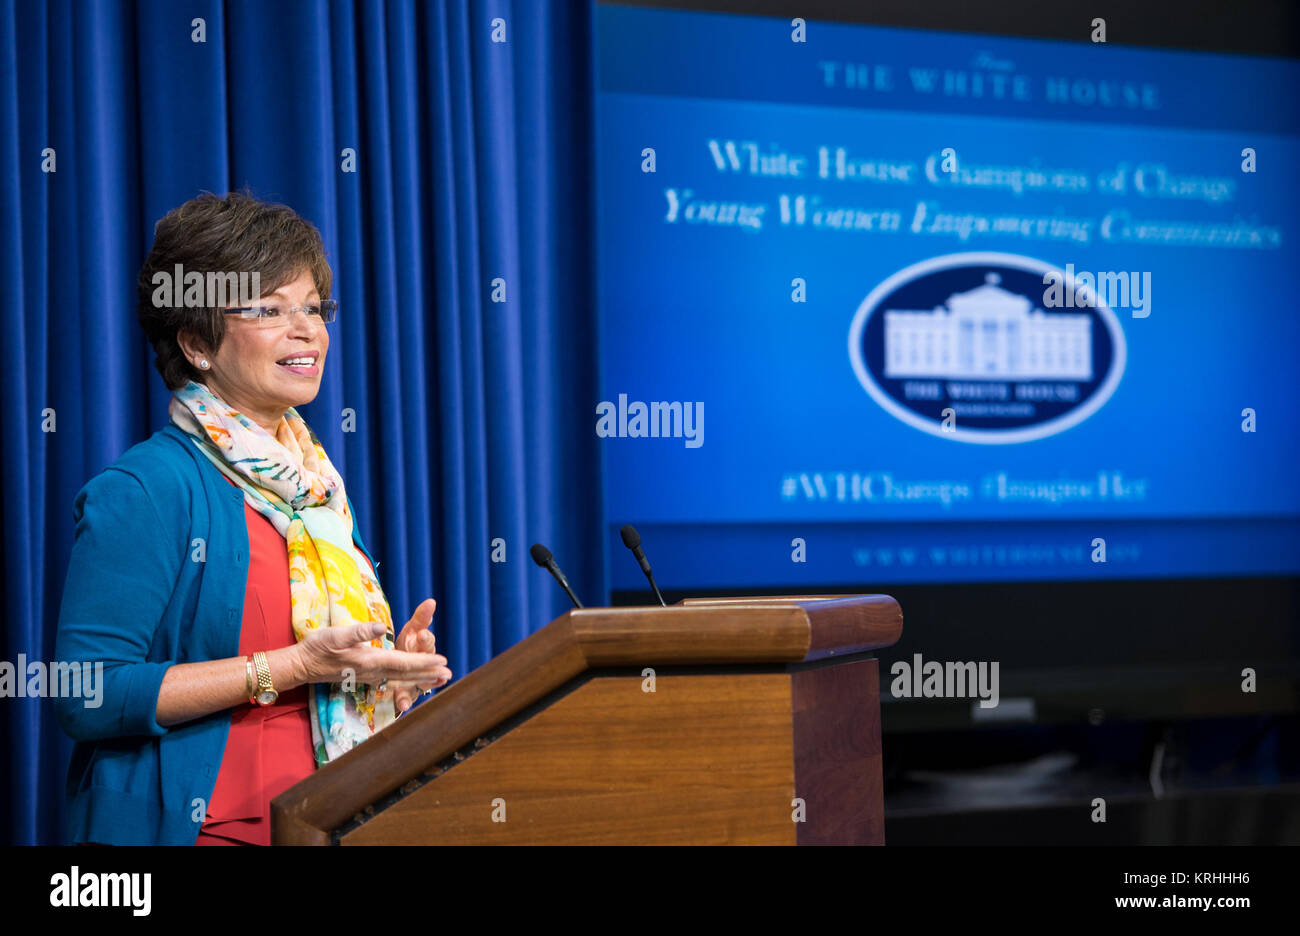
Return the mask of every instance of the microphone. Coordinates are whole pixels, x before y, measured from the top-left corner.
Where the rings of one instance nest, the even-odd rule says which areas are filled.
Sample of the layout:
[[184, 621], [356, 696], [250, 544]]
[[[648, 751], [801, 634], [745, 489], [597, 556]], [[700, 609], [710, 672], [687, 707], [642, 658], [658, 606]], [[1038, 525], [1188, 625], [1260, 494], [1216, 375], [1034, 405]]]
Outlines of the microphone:
[[530, 554], [535, 563], [549, 572], [557, 581], [564, 590], [575, 607], [580, 609], [584, 607], [572, 590], [565, 576], [556, 563], [550, 550], [538, 542], [530, 548]]
[[654, 579], [649, 562], [642, 548], [640, 535], [632, 525], [628, 524], [623, 526], [620, 531], [621, 538], [625, 546], [632, 551], [661, 605], [668, 607]]

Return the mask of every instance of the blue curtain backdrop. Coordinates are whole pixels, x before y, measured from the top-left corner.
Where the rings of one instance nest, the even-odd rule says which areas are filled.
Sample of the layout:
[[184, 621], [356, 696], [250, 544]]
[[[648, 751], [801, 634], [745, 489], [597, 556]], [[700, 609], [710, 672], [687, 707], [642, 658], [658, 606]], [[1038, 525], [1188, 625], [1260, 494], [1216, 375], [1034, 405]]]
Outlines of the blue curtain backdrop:
[[[49, 660], [71, 540], [73, 495], [86, 480], [166, 422], [167, 393], [134, 316], [134, 283], [158, 217], [205, 189], [219, 193], [246, 186], [260, 197], [287, 203], [320, 227], [334, 268], [340, 310], [320, 397], [303, 411], [345, 478], [399, 625], [425, 596], [437, 597], [436, 635], [458, 678], [564, 611], [565, 597], [526, 556], [533, 540], [551, 545], [580, 592], [595, 602], [605, 598], [594, 427], [594, 342], [591, 228], [591, 10], [587, 2], [352, 2], [0, 0], [0, 214], [4, 249], [0, 253], [0, 379], [4, 660]], [[3, 699], [4, 798], [13, 842], [60, 842], [65, 768], [70, 749], [46, 700]], [[495, 538], [504, 540], [506, 562], [489, 561]], [[504, 280], [505, 303], [491, 301], [494, 279]], [[355, 150], [356, 172], [342, 171], [347, 148]], [[206, 42], [195, 42], [195, 18], [204, 20]], [[355, 432], [343, 431], [348, 410], [355, 415]]]

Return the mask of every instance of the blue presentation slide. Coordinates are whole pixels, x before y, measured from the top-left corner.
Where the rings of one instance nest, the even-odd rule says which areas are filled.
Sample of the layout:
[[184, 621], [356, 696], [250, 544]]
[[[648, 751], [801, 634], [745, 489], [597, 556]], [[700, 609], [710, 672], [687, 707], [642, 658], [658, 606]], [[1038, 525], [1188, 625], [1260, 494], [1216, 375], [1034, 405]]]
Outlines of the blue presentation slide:
[[611, 542], [613, 588], [644, 588], [636, 563], [622, 560], [617, 527], [636, 523], [665, 589], [1295, 574], [1300, 568], [1300, 479], [1295, 404], [1300, 327], [1295, 296], [1300, 179], [1300, 65], [1282, 60], [808, 22], [805, 42], [792, 41], [790, 20], [599, 6], [598, 127], [599, 402], [592, 416], [604, 455], [603, 515]]

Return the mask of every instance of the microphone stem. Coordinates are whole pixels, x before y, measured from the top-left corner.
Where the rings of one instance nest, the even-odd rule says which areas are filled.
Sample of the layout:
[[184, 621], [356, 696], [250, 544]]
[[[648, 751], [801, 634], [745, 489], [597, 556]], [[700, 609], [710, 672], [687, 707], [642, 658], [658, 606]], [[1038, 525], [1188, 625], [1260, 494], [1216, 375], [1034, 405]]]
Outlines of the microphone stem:
[[[584, 607], [571, 588], [567, 580], [562, 574], [556, 574], [555, 577], [566, 593], [575, 607], [581, 609]], [[558, 573], [558, 568], [554, 571]]]
[[661, 606], [667, 607], [667, 604], [662, 595], [657, 585], [651, 572], [647, 571], [646, 574], [648, 579]]

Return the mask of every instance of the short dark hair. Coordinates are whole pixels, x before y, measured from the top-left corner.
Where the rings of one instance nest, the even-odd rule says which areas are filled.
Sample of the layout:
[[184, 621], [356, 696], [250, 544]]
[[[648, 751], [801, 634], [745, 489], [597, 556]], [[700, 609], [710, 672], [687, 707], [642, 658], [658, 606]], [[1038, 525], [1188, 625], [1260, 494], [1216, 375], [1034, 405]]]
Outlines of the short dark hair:
[[156, 354], [154, 364], [169, 389], [176, 390], [192, 380], [202, 380], [202, 373], [191, 366], [176, 338], [183, 329], [216, 351], [225, 336], [226, 318], [221, 308], [185, 307], [179, 300], [163, 306], [154, 302], [156, 273], [171, 275], [179, 263], [186, 274], [258, 273], [261, 295], [268, 295], [308, 270], [322, 299], [330, 298], [332, 274], [319, 230], [286, 205], [262, 201], [245, 190], [220, 197], [208, 191], [168, 212], [155, 226], [154, 242], [137, 279], [139, 321]]

